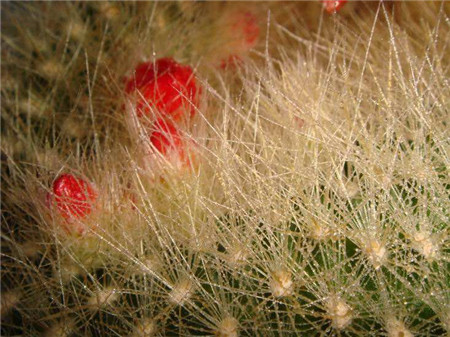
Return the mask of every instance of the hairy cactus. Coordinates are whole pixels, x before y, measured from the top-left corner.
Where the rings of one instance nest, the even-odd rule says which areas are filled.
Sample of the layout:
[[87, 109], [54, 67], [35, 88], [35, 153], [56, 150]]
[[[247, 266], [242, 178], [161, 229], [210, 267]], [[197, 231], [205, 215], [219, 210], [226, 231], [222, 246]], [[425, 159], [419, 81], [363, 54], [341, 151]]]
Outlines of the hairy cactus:
[[450, 93], [448, 79], [449, 7], [447, 2], [386, 2], [316, 1], [279, 3], [125, 2], [48, 2], [2, 3], [2, 234], [1, 333], [5, 336], [391, 336], [441, 336], [450, 334], [449, 140], [448, 133]]

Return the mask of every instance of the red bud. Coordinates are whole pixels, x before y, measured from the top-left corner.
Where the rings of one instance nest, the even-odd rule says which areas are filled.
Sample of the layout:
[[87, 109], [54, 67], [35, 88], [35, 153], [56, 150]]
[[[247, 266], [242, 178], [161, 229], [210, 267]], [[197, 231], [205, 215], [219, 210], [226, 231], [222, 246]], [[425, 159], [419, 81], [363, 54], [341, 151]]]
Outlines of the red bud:
[[328, 13], [332, 14], [340, 10], [344, 5], [347, 1], [348, 0], [321, 0], [325, 9]]
[[[70, 222], [76, 219], [81, 219], [90, 214], [97, 198], [97, 194], [89, 182], [69, 174], [62, 174], [53, 182], [52, 193], [47, 194], [47, 201], [50, 207], [54, 205], [62, 217]], [[84, 228], [68, 228], [69, 231], [75, 230], [81, 233], [84, 231]]]
[[156, 108], [163, 117], [170, 116], [175, 120], [178, 120], [188, 113], [192, 116], [195, 112], [195, 107], [198, 103], [199, 88], [197, 86], [193, 71], [190, 66], [182, 65], [170, 58], [157, 59], [154, 63], [150, 62], [142, 63], [137, 66], [133, 77], [126, 80], [125, 91], [128, 95], [133, 95], [136, 102], [135, 106], [138, 117], [147, 116], [151, 113], [151, 108]]

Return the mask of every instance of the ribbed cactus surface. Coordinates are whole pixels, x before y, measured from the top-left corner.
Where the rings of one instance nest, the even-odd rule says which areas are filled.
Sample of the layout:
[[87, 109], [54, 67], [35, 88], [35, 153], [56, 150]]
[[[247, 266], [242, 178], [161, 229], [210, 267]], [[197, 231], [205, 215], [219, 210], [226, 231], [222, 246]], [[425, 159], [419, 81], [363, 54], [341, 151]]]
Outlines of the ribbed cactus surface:
[[450, 95], [449, 76], [450, 8], [448, 2], [356, 2], [347, 1], [276, 2], [18, 2], [2, 3], [1, 74], [2, 225], [1, 334], [5, 336], [227, 336], [444, 336], [450, 334], [449, 122]]

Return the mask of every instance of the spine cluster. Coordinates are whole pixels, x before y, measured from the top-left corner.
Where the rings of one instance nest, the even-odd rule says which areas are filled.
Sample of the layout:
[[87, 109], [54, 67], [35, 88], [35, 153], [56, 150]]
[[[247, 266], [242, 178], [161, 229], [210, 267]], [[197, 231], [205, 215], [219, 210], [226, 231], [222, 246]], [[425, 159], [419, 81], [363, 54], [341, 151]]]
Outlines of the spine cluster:
[[449, 10], [445, 3], [313, 1], [285, 3], [106, 2], [2, 4], [2, 237], [1, 334], [7, 336], [297, 336], [442, 336], [450, 333], [449, 258], [448, 102], [449, 98], [447, 49]]

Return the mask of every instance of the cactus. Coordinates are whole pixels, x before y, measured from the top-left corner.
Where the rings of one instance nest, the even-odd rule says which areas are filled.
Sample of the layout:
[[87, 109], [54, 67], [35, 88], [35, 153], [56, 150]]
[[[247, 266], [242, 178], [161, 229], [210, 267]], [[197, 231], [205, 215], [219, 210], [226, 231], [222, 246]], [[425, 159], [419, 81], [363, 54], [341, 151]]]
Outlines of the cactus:
[[449, 5], [444, 2], [408, 3], [316, 1], [283, 3], [119, 2], [2, 3], [2, 236], [1, 331], [3, 336], [364, 336], [441, 336], [450, 334], [448, 128], [449, 91], [448, 74]]

